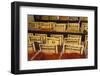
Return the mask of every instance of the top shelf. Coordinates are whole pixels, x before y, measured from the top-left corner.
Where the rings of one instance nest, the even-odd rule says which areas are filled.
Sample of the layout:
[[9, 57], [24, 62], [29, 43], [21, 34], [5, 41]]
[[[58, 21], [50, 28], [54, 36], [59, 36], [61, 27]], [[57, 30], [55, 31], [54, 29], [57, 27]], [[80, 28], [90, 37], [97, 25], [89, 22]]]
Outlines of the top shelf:
[[67, 23], [65, 22], [69, 23], [67, 22], [72, 23], [84, 22], [88, 22], [88, 18], [87, 17], [75, 16], [59, 16], [55, 15], [57, 16], [51, 15], [33, 15], [34, 21], [39, 22], [52, 22], [63, 23]]

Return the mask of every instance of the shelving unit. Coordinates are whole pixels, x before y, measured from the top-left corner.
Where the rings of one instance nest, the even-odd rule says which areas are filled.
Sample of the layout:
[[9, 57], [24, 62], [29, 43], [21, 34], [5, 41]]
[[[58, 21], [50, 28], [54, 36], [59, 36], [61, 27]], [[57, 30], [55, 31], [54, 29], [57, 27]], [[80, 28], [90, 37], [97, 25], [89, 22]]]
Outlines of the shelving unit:
[[[49, 31], [41, 30], [37, 29], [39, 30], [30, 29], [32, 30], [28, 29], [28, 33], [31, 33], [36, 34], [34, 33], [43, 34], [47, 34], [47, 35], [49, 38], [51, 34], [59, 35], [63, 35], [65, 38], [68, 34], [75, 35], [81, 35], [82, 37], [81, 41], [85, 41], [85, 36], [89, 35], [88, 34], [88, 32], [81, 32], [81, 29], [80, 31], [80, 32], [66, 32], [68, 31], [63, 32], [53, 31], [55, 30]], [[41, 16], [43, 16], [45, 15], [37, 15], [33, 16], [34, 18], [34, 22], [49, 22], [62, 23], [79, 23], [80, 26], [79, 27], [81, 28], [81, 25], [84, 21], [84, 23], [88, 23], [88, 21], [87, 20], [81, 21], [79, 16], [78, 18], [79, 19], [74, 21], [66, 20], [43, 20], [42, 21]], [[47, 16], [46, 14], [45, 17], [46, 16]], [[37, 17], [37, 18], [36, 19], [36, 17]]]

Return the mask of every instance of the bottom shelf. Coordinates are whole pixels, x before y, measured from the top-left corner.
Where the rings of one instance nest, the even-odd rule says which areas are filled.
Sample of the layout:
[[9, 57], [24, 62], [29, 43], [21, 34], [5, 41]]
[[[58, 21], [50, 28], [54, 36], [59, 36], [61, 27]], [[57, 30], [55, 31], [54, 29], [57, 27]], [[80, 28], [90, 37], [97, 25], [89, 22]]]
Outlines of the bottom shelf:
[[65, 59], [74, 59], [87, 58], [86, 54], [85, 53], [81, 54], [75, 53], [66, 53], [60, 54], [62, 53], [55, 54], [57, 53], [52, 54], [48, 54], [41, 52], [36, 52], [38, 53], [34, 52], [31, 52], [33, 53], [28, 53], [28, 61], [37, 60], [56, 60], [60, 59], [58, 60]]

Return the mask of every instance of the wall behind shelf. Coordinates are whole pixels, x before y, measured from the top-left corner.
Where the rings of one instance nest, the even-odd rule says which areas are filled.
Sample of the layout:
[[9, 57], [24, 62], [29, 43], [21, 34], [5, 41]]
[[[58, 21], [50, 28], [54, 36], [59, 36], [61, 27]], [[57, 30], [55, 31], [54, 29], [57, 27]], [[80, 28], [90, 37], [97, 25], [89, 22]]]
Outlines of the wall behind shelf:
[[[10, 49], [11, 45], [11, 31], [10, 33], [11, 27], [11, 5], [10, 5], [14, 0], [1, 0], [0, 3], [0, 21], [1, 19], [0, 24], [1, 28], [0, 29], [0, 52], [1, 50], [0, 55], [0, 76], [14, 76], [14, 75], [10, 73], [10, 66], [11, 48]], [[21, 1], [36, 2], [52, 3], [64, 4], [68, 4], [81, 5], [87, 5], [94, 6], [98, 6], [98, 8], [99, 14], [100, 12], [100, 0], [20, 0]], [[92, 75], [99, 76], [100, 74], [100, 67], [99, 70], [93, 70], [77, 71], [72, 71], [68, 72], [70, 71], [66, 72], [68, 71], [63, 72], [47, 73], [34, 74], [18, 75], [21, 76], [34, 76], [32, 75], [37, 76], [63, 76], [61, 75], [66, 76], [66, 75], [69, 76], [85, 76], [90, 75], [88, 76]], [[100, 66], [100, 48], [98, 48], [99, 53], [98, 51], [99, 57], [98, 56], [99, 60], [98, 58], [99, 61], [99, 68]], [[100, 21], [100, 14], [98, 16], [98, 22], [99, 22], [98, 26], [99, 30], [100, 28], [99, 24], [100, 25], [99, 19]], [[98, 40], [99, 38], [98, 42], [100, 42], [100, 35], [97, 37], [99, 37]], [[100, 33], [100, 29], [99, 31], [98, 29], [99, 33]], [[19, 1], [19, 0], [15, 0], [17, 1]], [[98, 44], [99, 46], [100, 44], [100, 43]]]

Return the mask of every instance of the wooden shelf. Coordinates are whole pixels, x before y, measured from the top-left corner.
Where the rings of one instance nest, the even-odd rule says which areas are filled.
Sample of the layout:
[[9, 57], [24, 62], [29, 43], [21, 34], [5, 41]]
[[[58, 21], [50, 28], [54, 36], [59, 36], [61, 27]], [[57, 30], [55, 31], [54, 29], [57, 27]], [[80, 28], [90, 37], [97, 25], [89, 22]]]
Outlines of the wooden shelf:
[[28, 30], [29, 33], [35, 33], [48, 34], [67, 34], [80, 35], [87, 35], [87, 33], [82, 33], [78, 32], [80, 33], [67, 32], [62, 32], [50, 31], [46, 31], [34, 30]]
[[[65, 22], [69, 23], [67, 22], [74, 23], [78, 22], [76, 23], [81, 22], [89, 22], [86, 20], [87, 21], [80, 20], [80, 17], [78, 17], [78, 20], [76, 20], [72, 21], [68, 19], [69, 20], [58, 20], [60, 19], [53, 20], [49, 19], [50, 15], [34, 15], [35, 21], [40, 22], [52, 22], [63, 23], [67, 23]], [[48, 16], [48, 19], [46, 20], [41, 19], [41, 16]], [[71, 17], [73, 17], [72, 15]]]
[[[67, 21], [63, 20], [35, 20], [35, 22], [50, 22], [63, 23], [79, 23], [79, 20], [75, 21], [71, 21], [65, 20]], [[85, 20], [85, 22], [86, 22], [86, 21]]]

